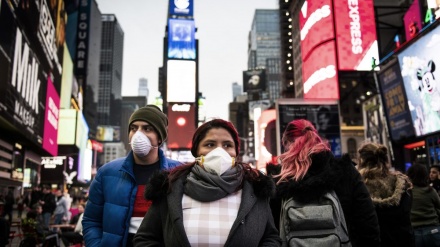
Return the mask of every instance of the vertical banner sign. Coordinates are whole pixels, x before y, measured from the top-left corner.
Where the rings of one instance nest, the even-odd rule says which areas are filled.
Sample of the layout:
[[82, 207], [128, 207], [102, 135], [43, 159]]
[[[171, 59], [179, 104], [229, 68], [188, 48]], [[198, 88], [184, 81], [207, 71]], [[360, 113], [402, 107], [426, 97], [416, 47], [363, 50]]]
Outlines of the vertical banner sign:
[[367, 71], [372, 70], [372, 60], [379, 61], [377, 40], [376, 33], [376, 29], [373, 4], [373, 0], [334, 0], [334, 8], [336, 28], [336, 35], [338, 55], [339, 70], [346, 70], [351, 71], [355, 70], [360, 71]]
[[398, 141], [404, 138], [414, 136], [414, 130], [412, 124], [411, 115], [408, 108], [406, 95], [400, 70], [398, 63], [395, 63], [382, 70], [378, 76], [381, 93], [383, 101], [383, 105], [389, 126], [391, 137], [394, 141]]
[[74, 70], [80, 87], [86, 88], [87, 65], [88, 61], [87, 57], [88, 51], [89, 40], [89, 36], [90, 16], [91, 0], [81, 0], [78, 13], [78, 21], [77, 40], [76, 45], [77, 43], [76, 56], [76, 61]]
[[50, 77], [49, 76], [47, 84], [46, 105], [44, 125], [43, 148], [51, 154], [51, 155], [56, 156], [58, 153], [58, 126], [59, 112], [60, 98], [57, 93]]

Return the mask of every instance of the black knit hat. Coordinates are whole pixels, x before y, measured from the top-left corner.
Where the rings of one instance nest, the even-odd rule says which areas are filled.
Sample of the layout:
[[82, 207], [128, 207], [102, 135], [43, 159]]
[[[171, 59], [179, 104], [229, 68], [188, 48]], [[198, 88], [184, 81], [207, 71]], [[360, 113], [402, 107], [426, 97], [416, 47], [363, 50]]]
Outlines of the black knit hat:
[[[129, 120], [129, 126], [135, 121], [144, 121], [148, 123], [152, 126], [153, 126], [162, 142], [166, 141], [167, 137], [167, 133], [168, 119], [166, 115], [160, 110], [160, 108], [154, 105], [147, 105], [144, 107], [140, 108], [134, 112], [131, 116]], [[130, 129], [127, 131], [130, 132]]]

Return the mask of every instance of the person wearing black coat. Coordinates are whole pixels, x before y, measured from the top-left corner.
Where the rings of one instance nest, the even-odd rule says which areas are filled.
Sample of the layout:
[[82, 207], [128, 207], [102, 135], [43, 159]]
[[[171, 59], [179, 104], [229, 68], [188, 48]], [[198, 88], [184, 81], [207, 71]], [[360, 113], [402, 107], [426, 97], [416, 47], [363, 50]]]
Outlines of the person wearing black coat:
[[380, 233], [378, 219], [369, 193], [359, 174], [349, 156], [345, 155], [339, 159], [335, 158], [331, 152], [327, 142], [321, 139], [312, 124], [308, 120], [300, 119], [289, 123], [283, 135], [283, 142], [286, 152], [280, 156], [281, 164], [270, 164], [266, 166], [267, 173], [275, 179], [277, 186], [276, 198], [271, 201], [271, 206], [274, 219], [278, 221], [280, 217], [281, 201], [292, 197], [296, 200], [305, 202], [317, 199], [322, 195], [333, 190], [338, 197], [341, 204], [347, 225], [351, 244], [353, 247], [364, 246], [380, 246]]

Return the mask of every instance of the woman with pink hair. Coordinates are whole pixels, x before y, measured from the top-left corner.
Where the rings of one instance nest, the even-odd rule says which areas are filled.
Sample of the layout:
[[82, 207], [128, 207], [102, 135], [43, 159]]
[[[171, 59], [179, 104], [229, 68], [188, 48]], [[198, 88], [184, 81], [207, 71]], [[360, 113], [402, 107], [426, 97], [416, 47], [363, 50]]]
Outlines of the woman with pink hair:
[[[275, 219], [280, 219], [279, 223], [281, 236], [286, 235], [289, 230], [282, 216], [280, 220], [281, 202], [292, 198], [296, 201], [305, 203], [317, 200], [324, 194], [334, 191], [340, 201], [347, 226], [350, 240], [352, 246], [380, 246], [380, 235], [377, 216], [369, 194], [359, 173], [348, 155], [344, 155], [341, 159], [335, 158], [331, 152], [328, 142], [322, 139], [311, 122], [303, 119], [298, 119], [290, 122], [287, 126], [282, 138], [282, 142], [285, 151], [279, 157], [280, 165], [267, 164], [267, 172], [274, 177], [277, 185], [277, 197], [272, 202], [272, 212]], [[283, 246], [288, 246], [287, 239], [282, 237]]]

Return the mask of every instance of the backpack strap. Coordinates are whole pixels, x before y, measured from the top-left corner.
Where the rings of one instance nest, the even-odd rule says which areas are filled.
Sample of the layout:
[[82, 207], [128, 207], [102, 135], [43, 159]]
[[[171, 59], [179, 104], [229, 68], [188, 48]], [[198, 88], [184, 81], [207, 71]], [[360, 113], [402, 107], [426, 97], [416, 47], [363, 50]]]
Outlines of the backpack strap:
[[341, 239], [341, 242], [344, 243], [349, 243], [350, 241], [349, 235], [347, 227], [345, 218], [344, 213], [342, 209], [341, 203], [340, 203], [339, 199], [334, 190], [331, 191], [327, 193], [330, 195], [328, 199], [332, 200], [334, 205], [337, 205], [336, 209], [337, 211], [337, 213], [341, 221], [341, 226], [347, 237], [347, 239]]

